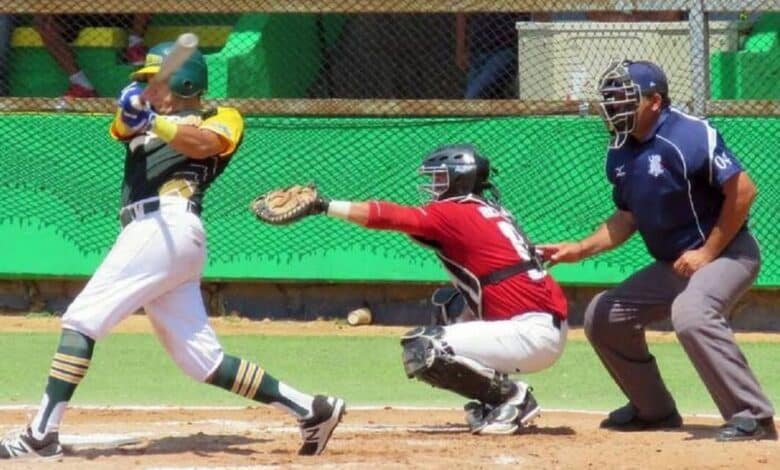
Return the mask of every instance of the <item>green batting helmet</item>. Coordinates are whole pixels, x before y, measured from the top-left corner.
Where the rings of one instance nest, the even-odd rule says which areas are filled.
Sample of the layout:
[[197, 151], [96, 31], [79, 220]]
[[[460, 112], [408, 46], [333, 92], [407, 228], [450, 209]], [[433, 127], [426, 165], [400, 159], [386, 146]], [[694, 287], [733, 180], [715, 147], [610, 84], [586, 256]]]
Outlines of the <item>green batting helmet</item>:
[[[172, 74], [168, 82], [169, 87], [174, 94], [183, 97], [191, 97], [202, 93], [207, 89], [208, 79], [207, 65], [203, 55], [200, 51], [196, 50], [176, 72]], [[144, 66], [131, 75], [132, 80], [147, 81], [149, 77], [157, 73], [165, 57], [170, 53], [174, 46], [175, 42], [164, 42], [150, 48], [146, 56]]]

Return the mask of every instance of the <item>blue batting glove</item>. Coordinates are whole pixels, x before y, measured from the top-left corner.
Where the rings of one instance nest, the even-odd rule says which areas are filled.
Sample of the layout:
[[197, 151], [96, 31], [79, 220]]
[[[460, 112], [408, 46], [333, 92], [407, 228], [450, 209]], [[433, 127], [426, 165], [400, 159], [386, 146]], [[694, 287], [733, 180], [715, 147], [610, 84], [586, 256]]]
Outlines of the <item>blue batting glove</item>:
[[144, 89], [138, 82], [133, 82], [122, 90], [118, 99], [117, 104], [120, 109], [120, 117], [123, 123], [131, 130], [136, 133], [145, 131], [149, 127], [153, 113], [148, 103], [142, 102], [140, 96]]
[[141, 110], [148, 106], [141, 102], [141, 95], [145, 89], [139, 82], [131, 82], [129, 85], [122, 89], [118, 98], [117, 103], [118, 107], [125, 111]]
[[121, 121], [134, 133], [138, 133], [146, 131], [150, 126], [152, 121], [157, 114], [152, 111], [148, 108], [139, 111], [135, 110], [129, 111], [122, 110], [120, 114]]

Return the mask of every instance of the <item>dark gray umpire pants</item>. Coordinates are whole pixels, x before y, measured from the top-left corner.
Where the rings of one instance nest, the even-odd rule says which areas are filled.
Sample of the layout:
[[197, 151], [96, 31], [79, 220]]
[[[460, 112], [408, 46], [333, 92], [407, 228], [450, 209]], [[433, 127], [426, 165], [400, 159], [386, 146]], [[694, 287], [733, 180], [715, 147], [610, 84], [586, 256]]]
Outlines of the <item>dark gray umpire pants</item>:
[[736, 302], [749, 288], [757, 277], [760, 265], [758, 244], [748, 231], [739, 233], [718, 258], [698, 271], [689, 279], [678, 275], [673, 271], [671, 263], [657, 261], [637, 272], [615, 288], [597, 295], [590, 303], [585, 314], [585, 333], [609, 372], [633, 405], [638, 409], [639, 417], [648, 420], [662, 419], [675, 410], [675, 404], [660, 375], [654, 356], [649, 353], [645, 337], [645, 326], [653, 322], [671, 317], [671, 321], [678, 338], [725, 420], [736, 416], [760, 419], [773, 416], [774, 411], [737, 344], [727, 319]]

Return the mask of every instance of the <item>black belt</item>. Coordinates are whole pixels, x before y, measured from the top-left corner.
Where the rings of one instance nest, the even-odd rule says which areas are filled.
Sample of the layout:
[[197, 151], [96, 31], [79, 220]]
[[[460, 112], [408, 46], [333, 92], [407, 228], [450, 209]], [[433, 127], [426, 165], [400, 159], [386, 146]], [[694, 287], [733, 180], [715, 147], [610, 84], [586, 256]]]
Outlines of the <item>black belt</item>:
[[541, 269], [541, 267], [537, 260], [533, 259], [531, 260], [526, 260], [492, 272], [486, 275], [479, 277], [479, 281], [481, 285], [485, 285], [496, 284], [503, 280], [518, 274], [534, 269]]
[[[139, 217], [153, 213], [160, 209], [160, 199], [155, 199], [139, 204], [137, 203], [126, 206], [120, 210], [119, 217], [122, 227], [126, 226], [131, 222]], [[200, 207], [194, 202], [187, 200], [186, 211], [198, 215], [200, 214]]]

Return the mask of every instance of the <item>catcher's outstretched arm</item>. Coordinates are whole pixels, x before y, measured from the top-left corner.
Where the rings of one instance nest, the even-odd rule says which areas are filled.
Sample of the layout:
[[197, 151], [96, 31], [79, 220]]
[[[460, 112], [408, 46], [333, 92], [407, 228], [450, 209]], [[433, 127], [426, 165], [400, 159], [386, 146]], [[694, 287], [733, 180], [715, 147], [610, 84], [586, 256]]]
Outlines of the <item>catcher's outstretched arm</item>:
[[374, 229], [394, 230], [415, 236], [430, 236], [430, 226], [428, 222], [426, 212], [421, 208], [404, 206], [389, 202], [381, 201], [359, 202], [337, 201], [329, 201], [327, 215], [345, 220]]
[[369, 218], [370, 210], [368, 202], [357, 202], [333, 200], [328, 203], [326, 214], [331, 217], [338, 218], [364, 226], [367, 224]]

